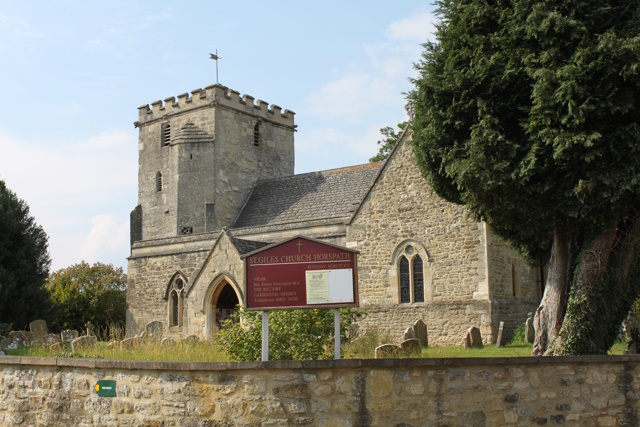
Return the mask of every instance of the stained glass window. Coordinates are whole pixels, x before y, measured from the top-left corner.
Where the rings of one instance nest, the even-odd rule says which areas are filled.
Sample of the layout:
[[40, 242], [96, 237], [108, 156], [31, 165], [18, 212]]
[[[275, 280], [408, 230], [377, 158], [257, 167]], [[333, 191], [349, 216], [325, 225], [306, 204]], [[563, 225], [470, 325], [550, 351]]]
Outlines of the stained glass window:
[[413, 282], [414, 290], [414, 302], [424, 302], [424, 290], [423, 267], [423, 263], [421, 257], [417, 254], [412, 263], [413, 275], [414, 284]]
[[179, 319], [180, 321], [179, 314], [179, 298], [178, 293], [174, 291], [171, 298], [172, 300], [172, 326], [179, 326], [180, 324]]
[[400, 303], [411, 303], [411, 297], [410, 288], [411, 284], [409, 267], [409, 263], [406, 257], [402, 256], [400, 260]]

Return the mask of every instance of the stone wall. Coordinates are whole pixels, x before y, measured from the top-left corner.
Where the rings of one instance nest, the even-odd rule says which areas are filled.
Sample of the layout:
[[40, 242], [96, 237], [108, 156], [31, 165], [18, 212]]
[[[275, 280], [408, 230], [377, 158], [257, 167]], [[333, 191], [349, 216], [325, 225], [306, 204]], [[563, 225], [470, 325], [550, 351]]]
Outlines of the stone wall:
[[383, 337], [387, 336], [392, 342], [399, 343], [405, 329], [413, 325], [416, 320], [420, 319], [427, 325], [429, 346], [461, 346], [467, 330], [471, 325], [480, 328], [484, 343], [488, 344], [495, 340], [497, 329], [494, 331], [492, 327], [491, 302], [479, 300], [467, 300], [465, 301], [432, 301], [424, 303], [405, 305], [371, 306], [364, 309], [366, 315], [358, 321], [358, 334], [363, 335], [367, 330], [374, 329]]
[[[353, 360], [246, 363], [189, 363], [40, 358], [0, 357], [0, 425], [37, 426], [214, 426], [223, 427], [300, 426], [376, 426], [387, 427], [454, 426], [477, 427], [555, 425], [584, 426], [638, 426], [638, 406], [640, 391], [640, 357], [635, 356], [558, 358]], [[92, 389], [98, 380], [116, 380], [116, 397], [98, 397]]]

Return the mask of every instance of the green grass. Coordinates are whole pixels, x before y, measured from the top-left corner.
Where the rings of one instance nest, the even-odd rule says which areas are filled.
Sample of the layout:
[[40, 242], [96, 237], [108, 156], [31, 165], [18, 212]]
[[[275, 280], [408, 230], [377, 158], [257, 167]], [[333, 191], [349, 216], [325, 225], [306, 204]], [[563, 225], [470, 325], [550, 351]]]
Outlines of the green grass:
[[52, 351], [46, 346], [23, 347], [16, 350], [8, 350], [7, 355], [26, 356], [55, 357], [75, 357], [132, 360], [171, 361], [198, 362], [218, 362], [229, 361], [228, 357], [209, 341], [205, 341], [196, 343], [178, 342], [172, 345], [164, 345], [151, 341], [147, 341], [140, 344], [134, 348], [121, 350], [118, 345], [114, 348], [109, 348], [106, 342], [98, 342], [96, 348], [73, 353], [70, 347], [60, 351]]
[[[225, 362], [230, 360], [228, 356], [221, 351], [210, 341], [204, 341], [196, 343], [179, 342], [170, 346], [165, 346], [153, 341], [149, 341], [139, 344], [136, 348], [122, 350], [118, 347], [109, 349], [106, 342], [98, 342], [96, 349], [83, 351], [79, 353], [72, 353], [70, 347], [61, 351], [52, 351], [46, 346], [39, 345], [30, 347], [23, 347], [16, 350], [8, 350], [6, 354], [17, 356], [62, 357], [95, 358], [131, 360], [202, 362]], [[464, 349], [464, 347], [423, 347], [421, 354], [401, 357], [424, 358], [466, 358], [489, 357], [529, 357], [532, 345], [519, 342], [497, 348], [493, 345], [487, 345], [482, 348]], [[390, 342], [374, 333], [366, 335], [356, 342], [347, 344], [343, 351], [343, 357], [347, 359], [359, 359], [374, 358], [374, 348], [382, 342]], [[624, 354], [625, 342], [616, 342], [610, 351], [608, 355], [619, 355]]]

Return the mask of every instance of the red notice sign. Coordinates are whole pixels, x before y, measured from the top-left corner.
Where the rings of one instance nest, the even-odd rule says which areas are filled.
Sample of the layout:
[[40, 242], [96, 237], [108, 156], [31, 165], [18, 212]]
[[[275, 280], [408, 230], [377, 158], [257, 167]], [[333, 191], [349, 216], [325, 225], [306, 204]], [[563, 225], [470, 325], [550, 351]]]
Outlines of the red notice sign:
[[245, 260], [245, 269], [246, 291], [245, 310], [264, 310], [298, 308], [317, 308], [358, 306], [356, 251], [304, 237], [295, 237], [269, 246], [244, 256]]

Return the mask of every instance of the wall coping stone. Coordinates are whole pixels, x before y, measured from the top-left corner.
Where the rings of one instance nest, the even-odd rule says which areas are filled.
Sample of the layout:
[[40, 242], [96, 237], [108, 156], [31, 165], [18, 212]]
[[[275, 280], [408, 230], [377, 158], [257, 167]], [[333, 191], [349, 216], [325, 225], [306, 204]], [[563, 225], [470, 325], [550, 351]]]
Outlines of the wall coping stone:
[[595, 356], [550, 356], [528, 357], [486, 358], [416, 358], [394, 359], [360, 359], [285, 361], [251, 362], [195, 362], [149, 361], [111, 359], [67, 358], [23, 356], [0, 356], [0, 365], [43, 366], [73, 367], [95, 369], [157, 370], [182, 371], [227, 371], [231, 370], [280, 369], [322, 369], [331, 368], [342, 369], [346, 368], [423, 367], [449, 367], [454, 366], [535, 364], [548, 365], [555, 364], [610, 363], [640, 362], [640, 355], [623, 355], [617, 356], [597, 355]]

